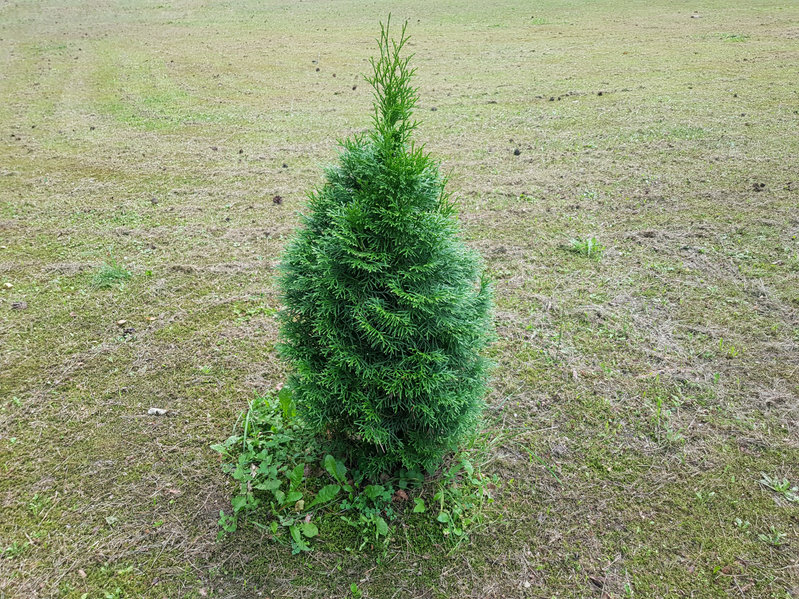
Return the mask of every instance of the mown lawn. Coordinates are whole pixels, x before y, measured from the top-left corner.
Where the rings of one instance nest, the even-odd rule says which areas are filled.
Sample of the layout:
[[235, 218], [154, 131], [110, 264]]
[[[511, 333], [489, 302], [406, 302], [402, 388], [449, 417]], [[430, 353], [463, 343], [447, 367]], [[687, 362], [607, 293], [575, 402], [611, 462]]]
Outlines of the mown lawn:
[[[350, 597], [352, 582], [365, 597], [774, 597], [799, 597], [799, 504], [761, 484], [763, 475], [799, 486], [799, 7], [795, 1], [543, 0], [537, 3], [300, 1], [6, 0], [0, 3], [0, 597]], [[451, 175], [466, 240], [481, 252], [496, 283], [497, 364], [482, 443], [491, 448], [486, 469], [501, 480], [496, 502], [468, 545], [453, 550], [430, 525], [398, 527], [385, 556], [346, 553], [338, 529], [323, 530], [311, 553], [299, 557], [253, 528], [217, 541], [219, 509], [228, 508], [231, 488], [210, 445], [226, 438], [252, 396], [285, 380], [277, 354], [275, 267], [308, 190], [322, 181], [322, 166], [335, 160], [336, 140], [369, 127], [371, 94], [359, 74], [367, 70], [380, 20], [390, 11], [409, 22], [420, 90], [421, 137]], [[570, 251], [570, 240], [593, 238], [605, 248], [597, 258]], [[147, 416], [150, 406], [171, 410], [168, 416]]]

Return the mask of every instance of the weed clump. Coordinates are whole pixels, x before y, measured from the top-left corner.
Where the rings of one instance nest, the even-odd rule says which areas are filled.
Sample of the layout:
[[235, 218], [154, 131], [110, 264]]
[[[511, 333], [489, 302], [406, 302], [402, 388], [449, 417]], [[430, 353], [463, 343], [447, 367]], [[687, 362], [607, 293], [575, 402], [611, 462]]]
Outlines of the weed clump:
[[293, 371], [288, 382], [302, 417], [315, 431], [332, 437], [365, 477], [405, 469], [433, 469], [477, 422], [486, 386], [487, 362], [480, 354], [489, 337], [491, 289], [481, 272], [478, 257], [461, 242], [453, 204], [436, 161], [410, 138], [418, 123], [411, 116], [419, 94], [409, 81], [414, 73], [402, 52], [408, 39], [403, 28], [399, 41], [390, 39], [388, 25], [381, 27], [379, 59], [370, 61], [374, 72], [367, 80], [374, 89], [373, 132], [342, 141], [338, 165], [328, 168], [324, 185], [310, 195], [309, 212], [283, 257], [281, 282], [284, 307], [280, 314], [282, 338], [280, 352]]
[[605, 248], [599, 242], [595, 237], [587, 237], [585, 240], [574, 238], [570, 240], [568, 250], [572, 252], [594, 260], [599, 260]]
[[482, 524], [498, 479], [482, 474], [481, 455], [474, 445], [454, 455], [436, 481], [425, 481], [421, 471], [401, 469], [395, 477], [383, 477], [379, 483], [357, 482], [343, 461], [326, 452], [324, 441], [315, 436], [298, 415], [290, 391], [284, 386], [279, 392], [270, 391], [255, 397], [227, 440], [211, 447], [223, 457], [223, 470], [237, 482], [229, 511], [220, 510], [220, 537], [235, 532], [242, 523], [252, 524], [278, 543], [290, 545], [293, 553], [310, 552], [312, 539], [320, 534], [347, 551], [385, 550], [396, 529], [393, 522], [402, 514], [407, 522], [415, 517], [426, 534], [438, 529], [444, 538], [457, 546]]
[[132, 277], [131, 272], [125, 268], [115, 260], [111, 260], [99, 268], [99, 270], [93, 275], [91, 283], [93, 288], [98, 289], [108, 289], [121, 286]]

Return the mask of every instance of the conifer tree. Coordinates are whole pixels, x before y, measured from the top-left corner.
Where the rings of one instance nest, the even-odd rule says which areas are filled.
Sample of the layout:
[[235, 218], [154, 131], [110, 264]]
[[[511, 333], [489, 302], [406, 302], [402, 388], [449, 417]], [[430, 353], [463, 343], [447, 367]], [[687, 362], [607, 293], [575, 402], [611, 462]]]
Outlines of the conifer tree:
[[374, 89], [373, 131], [341, 142], [338, 164], [326, 169], [326, 182], [309, 196], [309, 211], [283, 257], [281, 277], [282, 300], [280, 352], [291, 369], [289, 384], [301, 415], [311, 427], [340, 441], [364, 476], [374, 476], [400, 467], [432, 470], [477, 422], [486, 388], [487, 361], [480, 355], [490, 335], [491, 288], [481, 273], [479, 259], [460, 239], [455, 210], [437, 162], [410, 138], [418, 123], [411, 118], [419, 93], [411, 84], [410, 57], [402, 55], [408, 39], [403, 26], [399, 41], [389, 38], [389, 24], [380, 27], [379, 58], [370, 60], [373, 72], [366, 79]]

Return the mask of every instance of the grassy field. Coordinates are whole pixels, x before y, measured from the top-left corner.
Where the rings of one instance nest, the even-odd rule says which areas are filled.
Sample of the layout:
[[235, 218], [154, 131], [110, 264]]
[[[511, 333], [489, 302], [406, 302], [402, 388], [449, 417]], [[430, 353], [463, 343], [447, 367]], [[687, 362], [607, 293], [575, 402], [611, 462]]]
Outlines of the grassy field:
[[[763, 475], [799, 486], [799, 9], [796, 0], [611, 1], [591, 0], [397, 2], [311, 1], [0, 0], [0, 598], [348, 597], [353, 582], [364, 597], [695, 597], [799, 597], [799, 503], [761, 483]], [[486, 525], [455, 552], [432, 535], [400, 527], [383, 559], [346, 553], [335, 535], [321, 535], [312, 553], [298, 557], [248, 528], [217, 543], [218, 510], [228, 507], [231, 487], [209, 445], [225, 438], [253, 395], [285, 380], [277, 354], [275, 267], [309, 189], [322, 181], [322, 166], [335, 160], [336, 140], [369, 126], [371, 94], [361, 77], [388, 9], [409, 23], [420, 91], [420, 135], [451, 175], [465, 238], [483, 255], [497, 287], [495, 373], [485, 424], [491, 452], [486, 469], [502, 481]], [[593, 238], [605, 248], [597, 257], [570, 251], [570, 239]], [[168, 416], [147, 416], [150, 406], [171, 410]]]

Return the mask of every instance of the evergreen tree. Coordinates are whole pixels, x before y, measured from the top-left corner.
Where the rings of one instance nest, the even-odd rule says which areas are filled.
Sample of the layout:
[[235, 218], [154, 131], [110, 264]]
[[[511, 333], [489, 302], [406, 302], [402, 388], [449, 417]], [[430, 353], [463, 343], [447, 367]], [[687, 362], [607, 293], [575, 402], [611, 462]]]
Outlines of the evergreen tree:
[[398, 42], [389, 37], [389, 25], [381, 25], [378, 60], [371, 59], [372, 75], [366, 78], [374, 89], [373, 132], [342, 141], [338, 165], [326, 169], [326, 182], [309, 196], [309, 212], [285, 253], [282, 265], [281, 353], [291, 368], [289, 384], [301, 414], [310, 426], [342, 442], [363, 475], [372, 476], [401, 467], [434, 469], [442, 458], [477, 422], [486, 388], [487, 362], [480, 354], [488, 340], [490, 328], [491, 289], [480, 271], [479, 258], [461, 242], [455, 211], [437, 162], [410, 138], [418, 123], [410, 118], [419, 93], [409, 82], [415, 71], [401, 55], [407, 41], [404, 25]]

